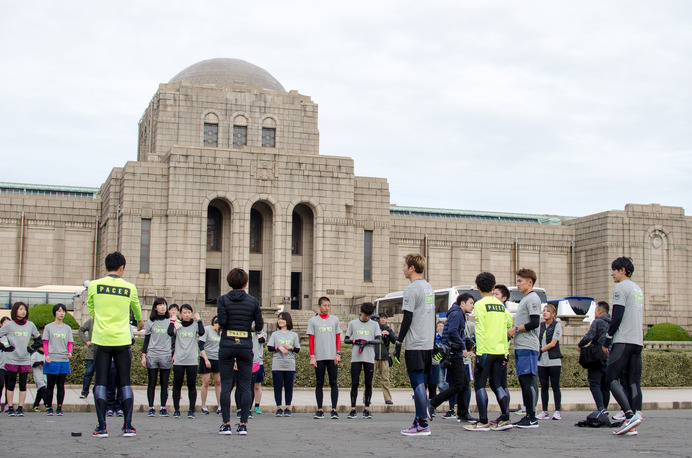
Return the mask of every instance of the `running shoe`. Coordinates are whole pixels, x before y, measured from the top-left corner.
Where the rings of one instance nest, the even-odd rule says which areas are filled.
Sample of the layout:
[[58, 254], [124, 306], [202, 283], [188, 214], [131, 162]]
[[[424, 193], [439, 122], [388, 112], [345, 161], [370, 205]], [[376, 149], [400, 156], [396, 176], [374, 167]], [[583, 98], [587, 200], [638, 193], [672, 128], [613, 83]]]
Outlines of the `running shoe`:
[[385, 403], [387, 405], [393, 405], [393, 401], [391, 400], [386, 400]]
[[239, 435], [247, 435], [248, 433], [246, 425], [240, 424], [238, 424], [237, 427], [236, 433]]
[[132, 437], [136, 436], [136, 431], [134, 427], [129, 423], [125, 423], [125, 424], [122, 429], [123, 433], [123, 437]]
[[106, 416], [108, 417], [112, 417], [114, 415], [114, 411], [112, 410], [107, 410], [106, 412]]
[[462, 427], [466, 430], [471, 431], [489, 431], [490, 429], [490, 424], [488, 423], [481, 423], [480, 421], [476, 423], [471, 425], [465, 425]]
[[278, 408], [275, 414], [276, 417], [282, 417], [283, 415], [283, 410], [280, 408]]
[[401, 434], [407, 436], [427, 436], [431, 435], [431, 431], [429, 425], [424, 427], [420, 426], [416, 419], [410, 428], [401, 431]]
[[8, 412], [8, 410], [10, 406], [8, 404], [4, 404], [3, 409], [4, 412]]
[[165, 407], [161, 407], [159, 412], [159, 416], [164, 417], [168, 417], [169, 415]]
[[59, 416], [63, 416], [62, 406], [58, 406], [55, 412], [56, 415]]
[[253, 413], [252, 409], [251, 411], [250, 409], [248, 416], [249, 419], [253, 419], [254, 418]]
[[196, 418], [195, 415], [194, 411], [190, 410], [191, 411], [188, 411], [187, 415], [188, 419], [194, 419]]
[[88, 392], [82, 391], [80, 394], [80, 399], [86, 399], [88, 395]]
[[456, 412], [453, 410], [448, 410], [442, 418], [446, 420], [451, 420], [456, 418]]
[[637, 436], [638, 434], [637, 430], [634, 428], [631, 429], [631, 430], [623, 434], [625, 436]]
[[8, 416], [12, 417], [16, 416], [16, 414], [14, 409], [11, 405], [7, 410]]
[[54, 414], [54, 412], [52, 408], [47, 408], [46, 411], [46, 415], [49, 416], [53, 416]]
[[180, 419], [181, 417], [180, 411], [176, 410], [175, 412], [174, 410], [173, 418], [176, 419]]
[[513, 426], [523, 429], [530, 429], [539, 428], [538, 420], [536, 419], [531, 420], [528, 416], [524, 416], [519, 422], [513, 423]]
[[543, 411], [536, 415], [536, 419], [540, 420], [544, 420], [550, 418], [550, 417], [548, 413], [549, 412]]
[[561, 415], [559, 411], [555, 411], [552, 417], [552, 420], [562, 420], [562, 419]]
[[103, 438], [108, 437], [108, 433], [107, 431], [105, 421], [104, 423], [100, 423], [92, 434], [93, 437]]
[[23, 408], [22, 406], [18, 406], [18, 408], [16, 410], [16, 416], [20, 416], [23, 417], [24, 415]]
[[262, 414], [261, 409], [260, 411], [260, 406], [255, 406], [254, 409], [254, 413], [260, 415]]
[[502, 420], [502, 415], [493, 420], [490, 420], [490, 423], [491, 425], [496, 424]]
[[32, 412], [36, 412], [36, 413], [40, 412], [39, 406], [35, 406], [34, 408], [33, 406]]
[[291, 416], [291, 412], [289, 408], [285, 408], [287, 409], [284, 409], [283, 414], [284, 417], [289, 417]]
[[221, 415], [222, 413], [222, 411], [220, 407], [221, 406], [217, 407], [216, 413], [217, 415]]
[[148, 410], [148, 417], [154, 417], [155, 415], [155, 409], [152, 407], [151, 406]]
[[232, 429], [230, 424], [222, 424], [220, 428], [219, 429], [219, 435], [232, 435]]
[[524, 408], [523, 405], [520, 409], [513, 412], [514, 414], [519, 415], [525, 416], [526, 414], [525, 406]]
[[613, 420], [618, 421], [624, 421], [626, 418], [625, 413], [622, 411], [620, 411], [620, 412], [612, 417]]
[[634, 414], [631, 418], [625, 420], [622, 425], [618, 430], [614, 431], [614, 434], [618, 435], [622, 435], [634, 428], [642, 422], [638, 415]]
[[368, 409], [364, 409], [364, 410], [362, 415], [364, 419], [370, 419], [372, 418], [372, 414], [371, 413]]
[[457, 421], [460, 422], [466, 422], [472, 424], [474, 424], [478, 422], [478, 418], [472, 417], [469, 413], [465, 414], [465, 415], [457, 417]]
[[506, 430], [514, 428], [513, 427], [512, 423], [508, 420], [503, 421], [501, 420], [496, 423], [497, 424], [491, 425], [490, 429], [494, 431], [499, 431]]
[[339, 419], [339, 417], [338, 412], [334, 409], [332, 409], [330, 414], [330, 418], [333, 419]]
[[634, 414], [637, 416], [638, 416], [640, 420], [643, 420], [643, 417], [641, 411], [638, 411]]
[[123, 410], [119, 409], [117, 410], [116, 411], [116, 416], [119, 417], [123, 417], [124, 415], [124, 414]]
[[206, 406], [205, 406], [201, 408], [201, 413], [204, 415], [209, 415], [210, 413], [210, 412]]
[[428, 400], [427, 408], [428, 412], [428, 416], [429, 420], [433, 420], [435, 416], [435, 407], [433, 407], [430, 400]]
[[314, 415], [313, 418], [316, 419], [324, 419], [325, 417], [324, 413], [322, 410], [318, 410]]
[[356, 409], [352, 409], [348, 415], [348, 417], [346, 418], [353, 419], [357, 418], [357, 413]]

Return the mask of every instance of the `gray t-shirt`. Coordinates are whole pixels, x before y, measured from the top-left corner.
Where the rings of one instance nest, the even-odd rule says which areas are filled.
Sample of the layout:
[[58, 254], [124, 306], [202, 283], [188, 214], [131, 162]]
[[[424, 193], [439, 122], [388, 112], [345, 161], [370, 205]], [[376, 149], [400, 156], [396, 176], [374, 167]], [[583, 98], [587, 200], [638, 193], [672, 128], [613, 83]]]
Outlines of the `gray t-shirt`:
[[8, 343], [16, 348], [14, 351], [8, 353], [5, 363], [16, 365], [30, 365], [30, 356], [27, 351], [27, 347], [32, 337], [35, 339], [41, 336], [33, 322], [27, 320], [24, 325], [20, 325], [12, 320], [5, 323], [0, 329], [0, 337], [7, 336]]
[[[467, 318], [465, 328], [465, 336], [461, 336], [463, 338], [467, 337], [473, 339], [475, 336], [475, 323], [471, 321]], [[468, 357], [463, 358], [464, 362], [465, 365], [469, 365], [473, 362], [471, 356], [466, 356]]]
[[308, 335], [314, 335], [314, 344], [315, 358], [317, 361], [322, 360], [333, 360], [336, 356], [336, 335], [342, 333], [339, 320], [335, 315], [329, 315], [325, 320], [318, 314], [309, 320], [307, 332]]
[[644, 299], [642, 291], [638, 285], [628, 279], [616, 284], [613, 296], [613, 305], [623, 305], [625, 309], [620, 325], [613, 338], [613, 343], [628, 343], [643, 346], [643, 321]]
[[[561, 366], [561, 358], [551, 359], [549, 357], [549, 352], [544, 352], [540, 354], [538, 366], [550, 367], [551, 366]], [[562, 333], [562, 327], [560, 322], [556, 320], [552, 338], [558, 340], [556, 341], [561, 341]], [[547, 331], [543, 336], [541, 340], [541, 348], [545, 347], [549, 342], [547, 342]]]
[[[530, 322], [530, 316], [535, 315], [541, 316], [541, 300], [537, 293], [532, 291], [521, 300], [518, 306], [514, 322], [515, 327], [524, 325]], [[523, 349], [539, 351], [539, 338], [540, 326], [536, 328], [528, 331], [521, 331], [517, 332], [514, 338], [514, 350]]]
[[147, 321], [145, 327], [145, 335], [150, 335], [149, 344], [147, 350], [147, 355], [151, 357], [166, 357], [171, 356], [172, 349], [171, 351], [172, 344], [171, 337], [167, 333], [170, 322], [167, 318], [163, 320]]
[[417, 279], [410, 283], [403, 291], [403, 310], [413, 312], [412, 321], [405, 339], [405, 350], [432, 350], [435, 339], [435, 308], [434, 291], [430, 284], [423, 279]]
[[72, 329], [66, 323], [59, 327], [54, 321], [45, 326], [42, 337], [44, 341], [48, 341], [48, 356], [51, 362], [68, 362], [68, 342], [73, 342], [73, 338]]
[[199, 341], [204, 342], [204, 350], [208, 360], [219, 360], [218, 355], [221, 336], [213, 329], [211, 325], [207, 325], [209, 326], [205, 326], [205, 334], [199, 337]]
[[45, 355], [37, 351], [32, 353], [30, 361], [31, 361], [34, 380], [37, 390], [47, 386], [47, 380], [46, 376], [43, 372], [43, 365], [39, 365], [34, 368], [33, 364], [37, 362], [45, 362]]
[[[300, 343], [298, 334], [292, 331], [289, 331], [285, 333], [280, 330], [273, 332], [267, 344], [269, 346], [277, 348], [287, 344], [295, 348], [300, 348]], [[272, 371], [295, 371], [295, 356], [293, 351], [289, 351], [286, 355], [279, 351], [274, 351], [272, 358]]]
[[[5, 366], [7, 357], [7, 353], [2, 351], [0, 351], [0, 369], [5, 369]], [[0, 340], [0, 341], [4, 346], [8, 346], [9, 342], [6, 336], [3, 336]]]
[[[368, 319], [368, 321], [364, 322], [359, 319], [354, 320], [350, 321], [347, 327], [346, 336], [354, 340], [362, 339], [368, 341], [374, 341], [376, 337], [381, 336], [381, 332], [378, 322]], [[351, 362], [365, 362], [374, 364], [375, 358], [375, 348], [374, 344], [369, 344], [364, 347], [362, 353], [360, 353], [360, 346], [353, 344]]]
[[[259, 336], [257, 332], [252, 332], [253, 350], [253, 364], [259, 363], [263, 365], [263, 359], [264, 343], [259, 343]], [[267, 337], [267, 333], [264, 330], [260, 331], [266, 342]]]
[[199, 354], [198, 343], [198, 324], [195, 322], [189, 326], [182, 326], [176, 329], [174, 360], [174, 365], [181, 366], [198, 365], [198, 352]]

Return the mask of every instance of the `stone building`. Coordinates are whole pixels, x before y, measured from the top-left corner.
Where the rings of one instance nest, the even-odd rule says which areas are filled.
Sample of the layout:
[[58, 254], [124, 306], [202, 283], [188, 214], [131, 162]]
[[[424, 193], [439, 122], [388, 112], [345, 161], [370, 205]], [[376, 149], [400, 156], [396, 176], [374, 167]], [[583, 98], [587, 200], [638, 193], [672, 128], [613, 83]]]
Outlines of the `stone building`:
[[428, 257], [428, 279], [436, 289], [471, 283], [480, 270], [494, 271], [499, 281], [512, 286], [516, 267], [533, 267], [551, 299], [579, 293], [610, 301], [613, 289], [609, 266], [614, 257], [627, 254], [635, 260], [635, 278], [646, 294], [646, 323], [670, 321], [692, 328], [692, 317], [686, 305], [690, 292], [692, 219], [680, 208], [651, 205], [628, 205], [624, 211], [610, 211], [579, 218], [390, 206], [387, 179], [355, 176], [352, 158], [320, 154], [317, 107], [310, 97], [286, 89], [264, 69], [237, 59], [213, 59], [193, 64], [159, 87], [140, 119], [137, 160], [114, 168], [100, 189], [0, 183], [0, 285], [82, 284], [84, 280], [102, 275], [104, 254], [119, 249], [128, 257], [127, 279], [136, 283], [145, 306], [163, 295], [171, 302], [194, 302], [206, 316], [213, 314], [215, 297], [226, 290], [225, 274], [236, 265], [250, 273], [249, 291], [265, 305], [285, 304], [286, 308], [312, 310], [319, 296], [330, 296], [334, 304], [350, 306], [406, 287], [401, 271], [401, 257], [410, 251], [420, 251]]

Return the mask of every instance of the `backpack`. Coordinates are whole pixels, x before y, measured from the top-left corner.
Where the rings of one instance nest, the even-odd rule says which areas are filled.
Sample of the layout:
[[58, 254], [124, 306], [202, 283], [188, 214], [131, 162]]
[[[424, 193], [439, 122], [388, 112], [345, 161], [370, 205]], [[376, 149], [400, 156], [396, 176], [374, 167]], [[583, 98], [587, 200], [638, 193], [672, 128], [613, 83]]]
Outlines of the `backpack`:
[[594, 428], [603, 427], [611, 427], [612, 425], [608, 416], [608, 412], [604, 410], [597, 410], [588, 414], [586, 420], [579, 421], [575, 426], [582, 427], [590, 427]]

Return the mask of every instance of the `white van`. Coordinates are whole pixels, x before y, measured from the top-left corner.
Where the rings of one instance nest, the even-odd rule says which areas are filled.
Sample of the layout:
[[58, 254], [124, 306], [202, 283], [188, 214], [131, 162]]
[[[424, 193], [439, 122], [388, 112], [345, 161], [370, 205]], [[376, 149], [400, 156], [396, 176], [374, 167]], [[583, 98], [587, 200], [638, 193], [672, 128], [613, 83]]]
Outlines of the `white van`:
[[[473, 286], [455, 286], [453, 287], [434, 290], [435, 298], [435, 313], [440, 318], [445, 318], [448, 310], [455, 302], [458, 295], [465, 293], [470, 293], [476, 301], [480, 299], [480, 292]], [[403, 291], [399, 291], [390, 293], [383, 297], [375, 300], [376, 314], [386, 312], [390, 317], [395, 314], [402, 314]]]
[[[523, 299], [524, 295], [518, 290], [516, 286], [512, 286], [508, 288], [510, 292], [510, 296], [506, 304], [507, 308], [510, 312], [513, 317], [515, 316], [520, 301]], [[543, 307], [547, 304], [547, 297], [546, 292], [544, 288], [534, 287], [533, 291], [537, 293], [541, 301], [541, 312]]]

